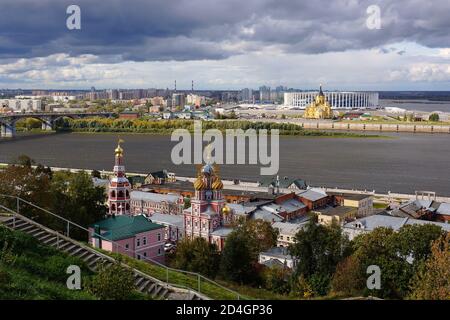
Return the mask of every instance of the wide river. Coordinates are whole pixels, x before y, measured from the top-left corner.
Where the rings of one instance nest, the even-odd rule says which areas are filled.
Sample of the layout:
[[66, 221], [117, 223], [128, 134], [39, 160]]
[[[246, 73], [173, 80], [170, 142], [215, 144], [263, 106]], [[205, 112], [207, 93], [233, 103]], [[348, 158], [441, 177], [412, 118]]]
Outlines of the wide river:
[[[311, 185], [320, 186], [374, 190], [378, 192], [388, 192], [412, 193], [416, 190], [436, 191], [438, 195], [450, 196], [450, 135], [410, 134], [393, 134], [394, 139], [324, 138], [298, 137], [280, 137], [280, 176], [298, 177], [304, 179]], [[0, 139], [0, 162], [11, 162], [21, 154], [25, 154], [45, 165], [61, 167], [83, 168], [103, 170], [112, 170], [114, 158], [113, 151], [117, 142], [117, 134], [78, 134], [74, 133], [21, 137], [12, 140]], [[124, 140], [125, 162], [128, 171], [145, 173], [162, 169], [168, 169], [180, 176], [195, 176], [195, 165], [173, 165], [170, 155], [175, 142], [171, 142], [169, 136], [130, 134], [121, 134]], [[222, 165], [221, 175], [226, 178], [238, 178], [248, 180], [259, 180], [259, 166], [254, 165]]]

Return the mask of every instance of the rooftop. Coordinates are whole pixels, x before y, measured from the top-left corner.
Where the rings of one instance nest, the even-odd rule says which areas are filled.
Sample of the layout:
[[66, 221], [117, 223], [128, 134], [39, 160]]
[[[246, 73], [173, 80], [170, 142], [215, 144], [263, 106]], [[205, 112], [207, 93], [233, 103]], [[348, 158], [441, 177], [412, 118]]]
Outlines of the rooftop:
[[319, 189], [308, 189], [308, 190], [298, 193], [297, 195], [308, 200], [312, 201], [316, 201], [324, 198], [327, 197], [327, 194], [323, 191]]
[[[407, 217], [396, 217], [384, 215], [373, 215], [371, 216], [365, 217], [351, 222], [344, 225], [344, 228], [357, 229], [362, 229], [367, 231], [371, 231], [378, 227], [384, 227], [391, 228], [396, 231], [400, 229], [403, 225], [426, 224], [433, 224], [442, 227], [443, 230], [450, 231], [450, 224], [435, 222], [424, 220], [420, 220]], [[358, 226], [361, 225], [361, 227]]]
[[328, 207], [318, 210], [314, 210], [316, 211], [323, 215], [344, 217], [352, 213], [357, 211], [357, 208], [345, 206], [338, 206], [334, 207], [328, 206]]
[[345, 198], [346, 199], [358, 201], [371, 197], [373, 196], [369, 194], [356, 194], [350, 193], [332, 192], [327, 192], [328, 195], [340, 196]]
[[184, 228], [184, 219], [183, 215], [176, 215], [168, 214], [154, 213], [150, 218], [151, 221], [155, 223], [162, 224], [167, 224], [176, 226], [180, 228]]
[[279, 229], [281, 235], [282, 234], [288, 234], [293, 236], [294, 235], [301, 229], [305, 226], [307, 222], [301, 223], [302, 224], [296, 223], [278, 222], [274, 222], [272, 226], [274, 228]]
[[179, 195], [169, 194], [162, 194], [149, 192], [139, 191], [131, 191], [130, 196], [131, 200], [143, 200], [155, 202], [174, 202], [174, 203], [178, 201], [180, 197]]
[[134, 216], [121, 215], [119, 216], [114, 216], [90, 225], [91, 228], [100, 228], [102, 237], [114, 241], [133, 237], [137, 234], [153, 230], [159, 229], [165, 227], [158, 224], [152, 222], [142, 215]]

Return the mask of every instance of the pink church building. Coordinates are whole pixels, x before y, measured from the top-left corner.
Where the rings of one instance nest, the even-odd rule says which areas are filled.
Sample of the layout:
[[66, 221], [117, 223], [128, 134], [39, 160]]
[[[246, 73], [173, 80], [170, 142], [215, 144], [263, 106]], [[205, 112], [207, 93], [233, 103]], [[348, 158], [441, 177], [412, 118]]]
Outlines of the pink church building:
[[120, 144], [123, 141], [119, 140], [118, 146], [115, 150], [115, 156], [114, 175], [110, 180], [108, 195], [108, 213], [110, 217], [106, 219], [93, 224], [89, 228], [89, 243], [95, 247], [111, 252], [124, 254], [137, 259], [148, 260], [150, 259], [164, 264], [165, 226], [153, 222], [143, 215], [138, 215], [132, 216], [130, 208], [130, 196], [131, 186], [125, 174], [125, 169], [123, 161], [124, 152]]
[[226, 238], [232, 230], [231, 225], [233, 218], [232, 210], [226, 204], [226, 202], [222, 195], [223, 184], [218, 174], [218, 167], [211, 164], [206, 164], [199, 170], [197, 178], [194, 183], [195, 194], [191, 201], [191, 207], [183, 211], [184, 217], [184, 222], [185, 236], [190, 239], [198, 237], [201, 237], [210, 243], [216, 244], [220, 251], [224, 248]]

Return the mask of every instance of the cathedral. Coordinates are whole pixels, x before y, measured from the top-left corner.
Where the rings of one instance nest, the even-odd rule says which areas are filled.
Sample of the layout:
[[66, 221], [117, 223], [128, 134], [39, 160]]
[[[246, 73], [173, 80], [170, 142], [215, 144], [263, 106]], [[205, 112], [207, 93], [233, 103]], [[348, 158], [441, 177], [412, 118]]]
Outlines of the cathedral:
[[320, 90], [319, 94], [311, 104], [311, 105], [306, 108], [305, 110], [304, 117], [308, 119], [329, 119], [333, 117], [333, 112], [332, 112], [330, 104], [326, 100], [325, 95], [324, 95], [322, 90], [322, 86], [320, 86]]
[[227, 206], [222, 194], [223, 184], [220, 178], [218, 166], [208, 163], [203, 166], [198, 168], [197, 177], [194, 183], [195, 194], [191, 201], [191, 207], [183, 211], [184, 215], [185, 237], [192, 239], [198, 237], [202, 237], [207, 241], [216, 245], [219, 250], [223, 249], [225, 243], [225, 239], [232, 230], [233, 214], [231, 209]]
[[108, 214], [111, 215], [130, 215], [130, 196], [131, 186], [128, 180], [125, 175], [125, 167], [123, 161], [123, 156], [124, 152], [121, 146], [122, 140], [119, 139], [117, 148], [115, 150], [115, 163], [113, 171], [115, 175], [110, 179], [108, 195], [108, 205], [109, 209]]

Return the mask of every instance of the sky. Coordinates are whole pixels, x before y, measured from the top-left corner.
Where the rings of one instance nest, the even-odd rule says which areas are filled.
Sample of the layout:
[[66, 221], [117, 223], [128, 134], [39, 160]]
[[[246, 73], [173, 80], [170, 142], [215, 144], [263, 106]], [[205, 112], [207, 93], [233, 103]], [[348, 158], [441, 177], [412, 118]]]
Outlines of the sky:
[[[450, 90], [450, 0], [419, 1], [415, 0], [317, 0], [311, 1], [289, 0], [34, 0], [0, 0], [0, 88], [87, 89], [94, 86], [98, 89], [119, 88], [172, 88], [176, 79], [178, 89], [190, 89], [192, 79], [196, 89], [240, 89], [245, 87], [256, 88], [263, 85], [310, 89], [322, 84], [327, 90]], [[75, 21], [66, 8], [74, 4], [80, 8], [80, 29], [68, 29], [66, 20]]]

